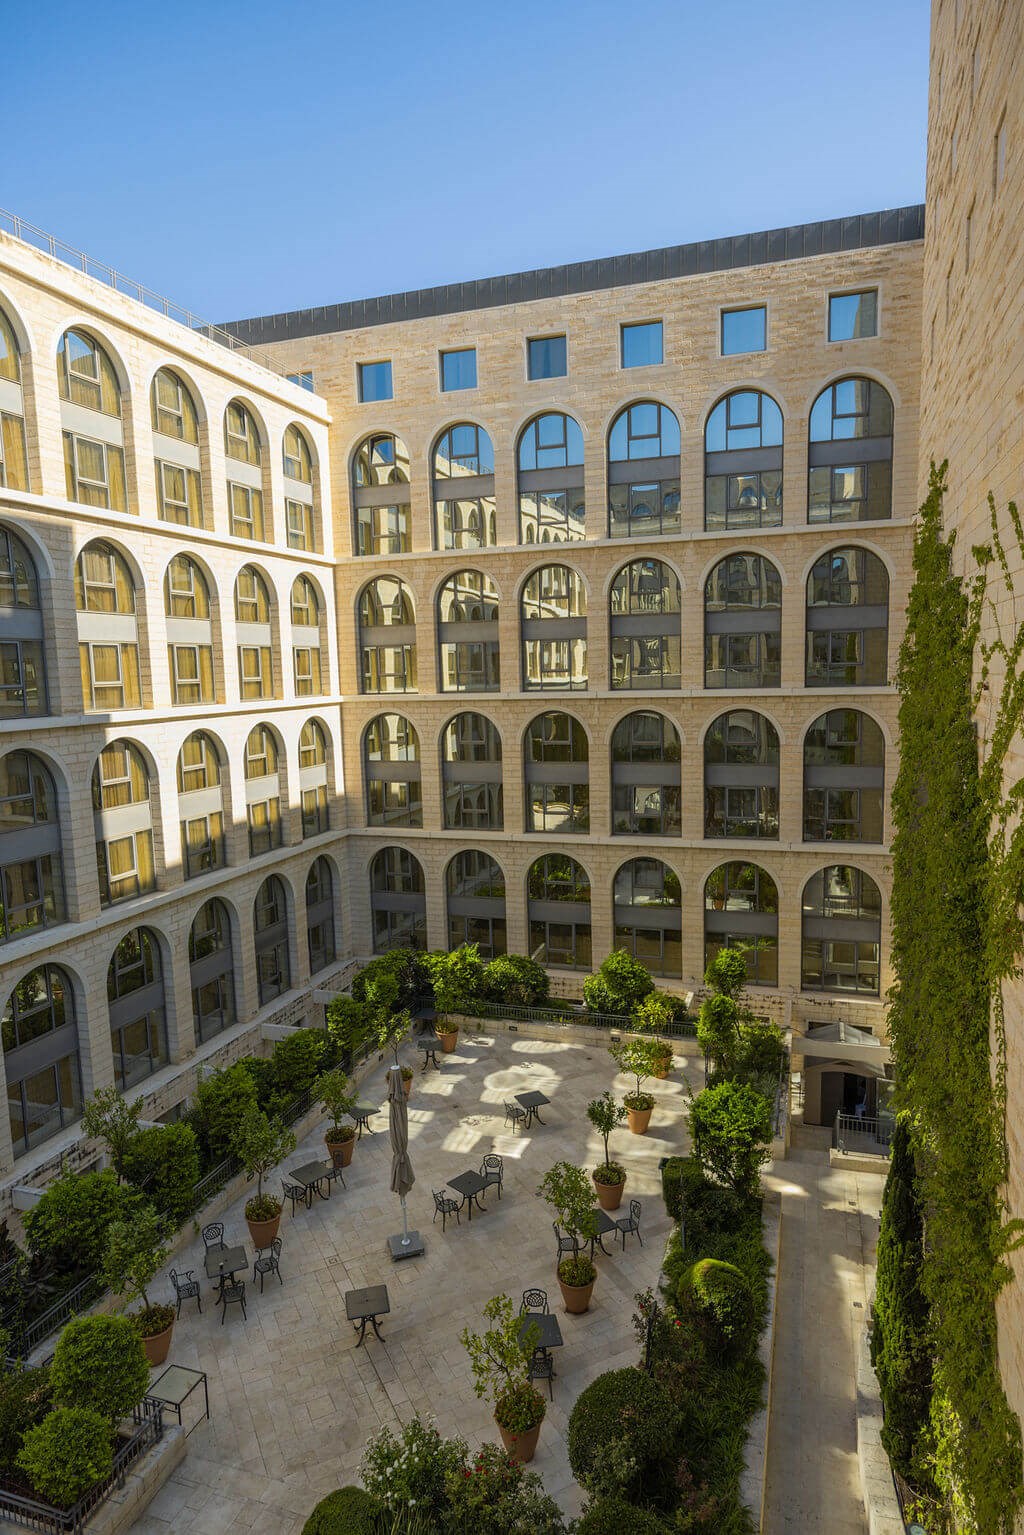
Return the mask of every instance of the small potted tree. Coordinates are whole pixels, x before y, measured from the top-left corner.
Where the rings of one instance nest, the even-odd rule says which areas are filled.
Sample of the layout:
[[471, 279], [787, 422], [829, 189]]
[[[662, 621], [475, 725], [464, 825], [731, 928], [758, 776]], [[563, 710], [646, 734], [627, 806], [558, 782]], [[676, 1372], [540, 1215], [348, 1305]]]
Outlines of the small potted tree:
[[296, 1146], [295, 1134], [279, 1121], [270, 1119], [258, 1109], [250, 1109], [239, 1124], [234, 1139], [234, 1151], [243, 1165], [249, 1180], [257, 1179], [257, 1193], [246, 1202], [245, 1214], [253, 1244], [258, 1248], [268, 1247], [278, 1235], [282, 1209], [281, 1201], [275, 1195], [262, 1193], [262, 1181]]
[[[654, 991], [642, 999], [634, 1009], [632, 1025], [639, 1032], [653, 1037], [667, 1031], [675, 1019], [675, 1009], [672, 998], [662, 992]], [[665, 1040], [655, 1037], [653, 1041], [658, 1053], [658, 1067], [652, 1074], [660, 1080], [666, 1079], [672, 1069], [674, 1054], [671, 1044]]]
[[483, 989], [483, 968], [477, 944], [464, 944], [449, 953], [441, 952], [428, 956], [427, 962], [430, 972], [436, 1012], [435, 1031], [444, 1053], [450, 1053], [455, 1049], [458, 1039], [459, 1025], [452, 1020], [451, 1014], [463, 1011], [477, 1003]]
[[108, 1229], [107, 1244], [104, 1260], [104, 1279], [114, 1292], [125, 1297], [129, 1304], [136, 1299], [142, 1302], [142, 1309], [129, 1317], [138, 1329], [147, 1360], [151, 1366], [162, 1364], [169, 1353], [175, 1318], [175, 1308], [170, 1305], [151, 1304], [146, 1292], [166, 1258], [168, 1250], [157, 1213], [151, 1205], [144, 1205], [127, 1221], [114, 1221]]
[[636, 1038], [610, 1046], [610, 1051], [622, 1071], [632, 1074], [636, 1080], [636, 1090], [625, 1095], [623, 1101], [626, 1109], [629, 1128], [634, 1134], [644, 1134], [648, 1129], [655, 1101], [652, 1095], [643, 1091], [643, 1082], [649, 1077], [655, 1075], [662, 1058], [657, 1041], [644, 1038]]
[[317, 1090], [322, 1106], [323, 1112], [329, 1116], [329, 1123], [325, 1135], [325, 1145], [335, 1167], [345, 1168], [351, 1162], [355, 1141], [355, 1128], [353, 1124], [343, 1122], [344, 1118], [351, 1113], [357, 1101], [357, 1094], [352, 1090], [348, 1079], [342, 1070], [335, 1069], [324, 1074], [317, 1083]]
[[[580, 1241], [587, 1241], [597, 1234], [594, 1185], [581, 1168], [563, 1161], [553, 1165], [545, 1175], [538, 1189], [554, 1212], [559, 1226], [566, 1234]], [[588, 1309], [597, 1275], [597, 1270], [591, 1259], [581, 1254], [562, 1259], [558, 1264], [557, 1275], [566, 1311], [570, 1314], [581, 1314]]]
[[603, 1138], [604, 1148], [604, 1163], [591, 1173], [599, 1202], [603, 1209], [610, 1211], [619, 1208], [627, 1175], [621, 1164], [611, 1161], [609, 1151], [609, 1135], [626, 1121], [626, 1108], [615, 1102], [610, 1092], [606, 1090], [602, 1095], [589, 1103], [587, 1107], [587, 1115], [590, 1122]]
[[546, 1409], [544, 1399], [527, 1377], [528, 1362], [540, 1338], [539, 1325], [534, 1321], [521, 1331], [523, 1319], [516, 1314], [512, 1300], [504, 1293], [486, 1302], [483, 1314], [492, 1325], [481, 1335], [464, 1328], [461, 1340], [469, 1355], [476, 1395], [481, 1398], [490, 1393], [494, 1402], [494, 1417], [506, 1452], [522, 1464], [533, 1459]]

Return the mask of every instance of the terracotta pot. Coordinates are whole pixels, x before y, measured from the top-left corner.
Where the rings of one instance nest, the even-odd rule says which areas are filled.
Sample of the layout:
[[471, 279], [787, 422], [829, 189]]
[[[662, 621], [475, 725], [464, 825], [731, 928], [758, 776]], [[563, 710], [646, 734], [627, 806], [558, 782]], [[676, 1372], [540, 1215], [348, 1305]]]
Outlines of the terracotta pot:
[[143, 1349], [150, 1366], [158, 1366], [165, 1362], [169, 1353], [174, 1326], [173, 1319], [169, 1326], [160, 1333], [142, 1338]]
[[442, 1053], [451, 1053], [455, 1050], [458, 1039], [458, 1031], [453, 1031], [443, 1032], [437, 1031], [437, 1037], [442, 1049]]
[[570, 1314], [582, 1314], [588, 1310], [595, 1282], [594, 1280], [583, 1286], [571, 1286], [564, 1283], [559, 1276], [558, 1281], [566, 1312]]
[[603, 1209], [607, 1211], [615, 1210], [620, 1206], [625, 1185], [625, 1179], [617, 1184], [606, 1184], [598, 1181], [596, 1175], [592, 1174], [599, 1205]]
[[499, 1433], [505, 1450], [513, 1458], [523, 1464], [530, 1462], [534, 1456], [538, 1443], [541, 1424], [537, 1425], [523, 1434], [510, 1434], [498, 1423]]
[[325, 1146], [335, 1168], [345, 1168], [351, 1163], [355, 1142], [355, 1135], [346, 1140], [334, 1142], [325, 1136]]
[[269, 1248], [278, 1235], [281, 1220], [281, 1212], [270, 1220], [256, 1221], [246, 1218], [251, 1239], [255, 1248]]
[[658, 1070], [653, 1073], [656, 1080], [667, 1080], [671, 1070], [671, 1063], [667, 1063], [663, 1070]]
[[632, 1133], [641, 1135], [647, 1132], [654, 1109], [635, 1109], [629, 1108], [627, 1112], [628, 1128]]
[[412, 1077], [408, 1078], [403, 1078], [402, 1083], [403, 1091], [405, 1095], [406, 1099], [408, 1099], [410, 1095], [412, 1087]]

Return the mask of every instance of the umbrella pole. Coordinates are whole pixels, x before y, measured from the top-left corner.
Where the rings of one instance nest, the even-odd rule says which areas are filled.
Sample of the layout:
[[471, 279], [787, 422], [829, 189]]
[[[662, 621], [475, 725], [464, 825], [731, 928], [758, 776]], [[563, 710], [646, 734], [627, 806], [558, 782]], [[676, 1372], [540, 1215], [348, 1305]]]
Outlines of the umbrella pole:
[[405, 1247], [409, 1245], [409, 1240], [407, 1221], [407, 1215], [406, 1196], [403, 1195], [401, 1200], [403, 1220], [403, 1229], [402, 1246]]

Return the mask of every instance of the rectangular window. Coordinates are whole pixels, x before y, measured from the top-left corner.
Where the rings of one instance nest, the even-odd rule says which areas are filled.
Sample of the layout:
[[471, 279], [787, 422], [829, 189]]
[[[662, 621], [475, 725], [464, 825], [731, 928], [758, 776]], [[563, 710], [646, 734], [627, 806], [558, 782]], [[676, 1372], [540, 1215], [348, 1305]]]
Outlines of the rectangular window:
[[124, 460], [121, 448], [82, 437], [70, 432], [63, 432], [67, 495], [69, 500], [95, 507], [126, 511], [126, 504]]
[[99, 843], [96, 849], [101, 901], [105, 905], [137, 896], [155, 887], [155, 869], [153, 855], [152, 832], [147, 830]]
[[29, 490], [29, 482], [23, 421], [20, 417], [0, 411], [0, 486], [17, 490]]
[[158, 515], [163, 520], [186, 526], [202, 527], [202, 519], [199, 475], [195, 470], [160, 460], [155, 460], [158, 503]]
[[46, 710], [45, 675], [41, 642], [33, 640], [0, 641], [0, 718], [16, 716], [45, 714]]
[[247, 808], [250, 857], [257, 856], [282, 845], [282, 832], [280, 818], [280, 799], [275, 797], [266, 801], [249, 804]]
[[406, 505], [389, 507], [359, 507], [357, 513], [357, 551], [359, 555], [389, 554], [411, 552], [410, 508]]
[[302, 835], [304, 839], [329, 831], [329, 815], [326, 785], [320, 785], [314, 788], [303, 790], [301, 796]]
[[663, 360], [663, 326], [661, 321], [621, 325], [621, 367], [626, 368], [661, 364]]
[[477, 355], [475, 347], [440, 353], [440, 366], [441, 388], [444, 392], [472, 389], [477, 386]]
[[766, 347], [766, 306], [754, 306], [738, 309], [721, 311], [721, 352], [723, 356], [764, 351]]
[[293, 647], [295, 691], [297, 696], [309, 696], [318, 695], [322, 692], [320, 660], [320, 650], [315, 647]]
[[285, 503], [288, 547], [295, 549], [309, 551], [314, 550], [313, 516], [313, 507], [288, 498]]
[[240, 690], [242, 699], [257, 699], [273, 697], [273, 673], [271, 652], [268, 647], [239, 646], [239, 664]]
[[357, 365], [358, 381], [358, 398], [361, 403], [389, 400], [393, 398], [392, 362], [389, 360], [370, 363], [361, 363]]
[[185, 880], [224, 866], [225, 862], [222, 814], [218, 812], [181, 822], [182, 853]]
[[211, 647], [195, 645], [172, 645], [168, 647], [173, 698], [176, 705], [184, 706], [215, 702], [213, 679], [213, 656]]
[[314, 392], [314, 381], [312, 369], [307, 369], [291, 374], [286, 375], [288, 381], [310, 392]]
[[828, 341], [833, 342], [877, 336], [877, 290], [867, 290], [859, 292], [829, 295]]
[[567, 376], [567, 340], [565, 334], [528, 339], [527, 373], [530, 380], [546, 379]]
[[127, 644], [93, 644], [82, 642], [79, 646], [85, 706], [87, 710], [98, 712], [123, 708], [140, 707], [139, 660], [137, 646]]
[[231, 531], [234, 536], [262, 542], [265, 538], [262, 493], [259, 489], [234, 482], [228, 482], [228, 488], [231, 517]]

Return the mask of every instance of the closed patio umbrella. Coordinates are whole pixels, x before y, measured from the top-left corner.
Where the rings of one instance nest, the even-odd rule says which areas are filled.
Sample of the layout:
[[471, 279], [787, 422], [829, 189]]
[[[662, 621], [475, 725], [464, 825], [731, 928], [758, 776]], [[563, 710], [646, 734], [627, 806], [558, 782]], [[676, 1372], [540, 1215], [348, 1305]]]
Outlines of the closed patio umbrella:
[[403, 1221], [402, 1233], [389, 1237], [388, 1244], [393, 1259], [416, 1256], [425, 1250], [418, 1232], [409, 1232], [407, 1222], [406, 1197], [416, 1181], [408, 1151], [408, 1112], [400, 1068], [394, 1065], [388, 1072], [389, 1135], [392, 1150], [391, 1191], [398, 1194], [401, 1200]]

